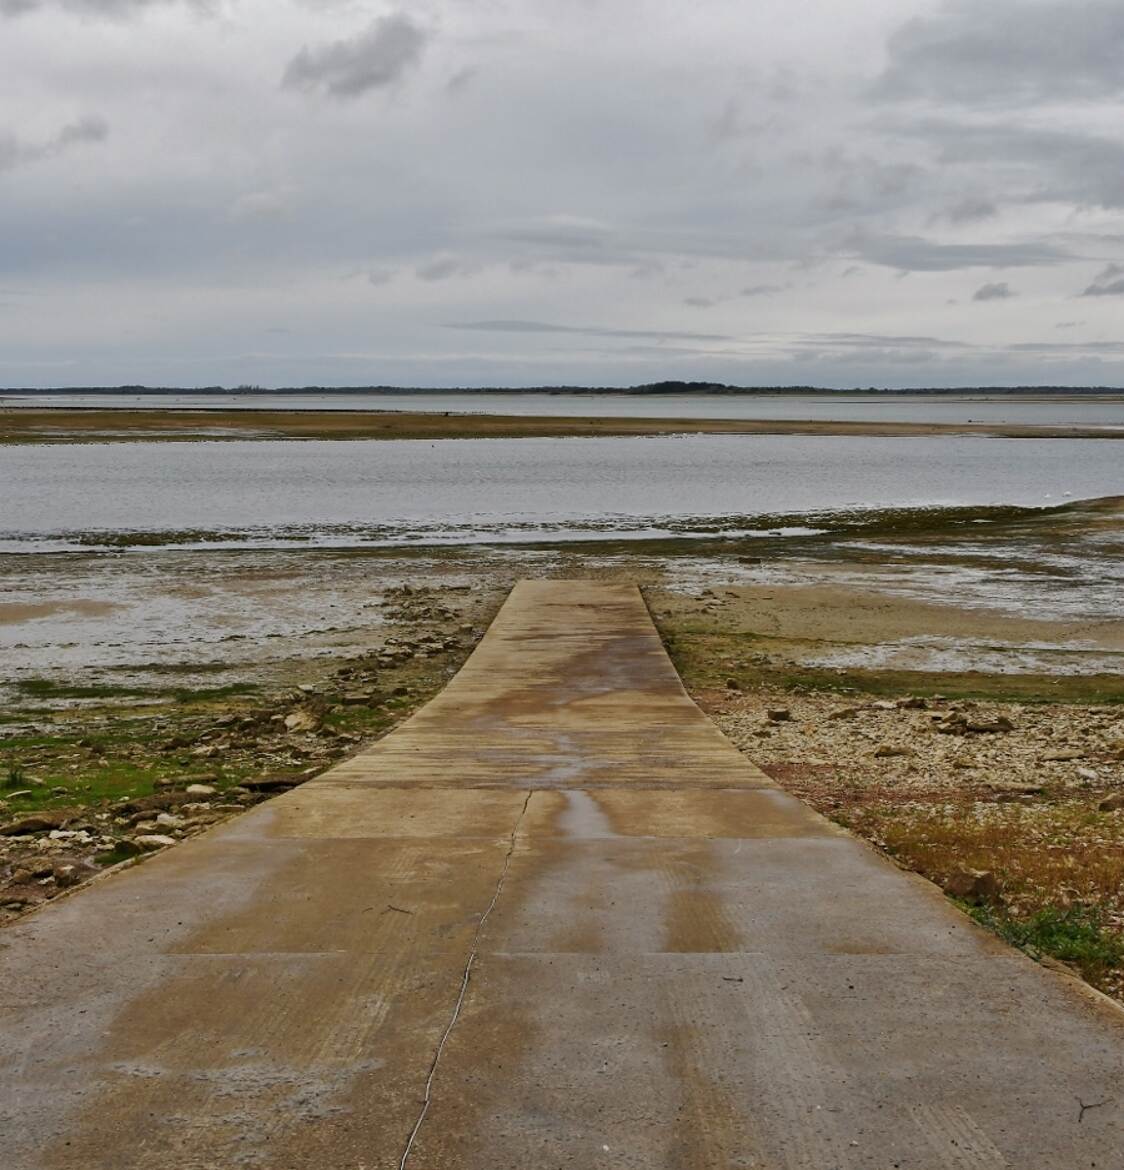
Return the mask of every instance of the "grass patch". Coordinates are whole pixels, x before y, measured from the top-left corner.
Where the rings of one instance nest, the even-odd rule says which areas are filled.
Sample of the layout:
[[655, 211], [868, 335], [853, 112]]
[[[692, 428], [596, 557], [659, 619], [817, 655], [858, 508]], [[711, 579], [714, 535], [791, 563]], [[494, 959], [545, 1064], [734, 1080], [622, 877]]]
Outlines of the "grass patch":
[[689, 690], [724, 686], [726, 677], [737, 676], [744, 689], [773, 688], [794, 692], [895, 697], [906, 694], [928, 697], [939, 695], [952, 700], [977, 700], [1019, 703], [1070, 703], [1086, 705], [1124, 705], [1124, 678], [1117, 674], [1055, 675], [1036, 674], [1004, 675], [981, 672], [940, 672], [804, 666], [790, 662], [767, 664], [752, 661], [769, 643], [769, 637], [752, 632], [722, 633], [683, 622], [676, 630], [660, 629], [664, 645]]
[[162, 695], [168, 695], [180, 703], [185, 703], [201, 701], [211, 701], [254, 694], [260, 690], [259, 685], [250, 683], [233, 683], [221, 687], [203, 688], [176, 688], [158, 691]]
[[1111, 972], [1124, 965], [1124, 937], [1107, 928], [1104, 913], [1094, 907], [1075, 905], [1064, 907], [1052, 905], [1041, 909], [1026, 919], [1017, 919], [990, 906], [966, 907], [968, 913], [977, 921], [1035, 959], [1047, 956], [1074, 966], [1088, 982], [1097, 985]]
[[90, 699], [124, 697], [146, 697], [157, 693], [149, 688], [125, 685], [105, 684], [92, 684], [86, 685], [62, 683], [47, 679], [33, 678], [16, 681], [15, 687], [19, 693], [29, 698], [42, 699]]
[[48, 700], [135, 698], [169, 699], [179, 703], [218, 700], [252, 694], [261, 690], [257, 684], [245, 683], [233, 683], [218, 687], [187, 688], [183, 687], [154, 687], [124, 684], [70, 684], [42, 678], [18, 680], [14, 687], [26, 698]]

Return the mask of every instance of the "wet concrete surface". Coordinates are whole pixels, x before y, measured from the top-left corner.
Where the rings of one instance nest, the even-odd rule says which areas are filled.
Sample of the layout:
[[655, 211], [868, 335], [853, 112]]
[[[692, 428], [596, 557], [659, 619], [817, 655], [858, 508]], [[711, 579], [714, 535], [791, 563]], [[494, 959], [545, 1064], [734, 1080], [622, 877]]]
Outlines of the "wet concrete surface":
[[772, 785], [706, 721], [686, 696], [634, 587], [557, 581], [521, 583], [468, 663], [439, 697], [386, 739], [308, 784], [142, 865], [104, 879], [0, 933], [0, 1164], [7, 1170], [252, 1167], [273, 1170], [613, 1167], [790, 1170], [1064, 1170], [1124, 1168], [1124, 1014], [1070, 979], [1039, 967], [973, 926], [925, 882], [903, 873]]

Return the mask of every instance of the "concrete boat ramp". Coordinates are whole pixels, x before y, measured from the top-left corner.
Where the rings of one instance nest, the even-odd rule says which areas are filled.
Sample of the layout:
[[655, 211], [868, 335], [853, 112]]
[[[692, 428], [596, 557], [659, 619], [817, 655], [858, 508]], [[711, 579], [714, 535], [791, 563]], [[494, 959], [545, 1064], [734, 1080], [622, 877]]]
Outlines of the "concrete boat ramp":
[[1122, 1170], [1124, 1166], [1124, 1013], [1068, 978], [1043, 969], [976, 928], [927, 883], [903, 873], [778, 789], [731, 746], [688, 699], [634, 587], [558, 581], [521, 583], [470, 660], [442, 694], [382, 742], [304, 786], [135, 868], [109, 876], [0, 933], [0, 1165], [6, 1170], [205, 1170], [515, 1170], [661, 1168], [692, 1170]]

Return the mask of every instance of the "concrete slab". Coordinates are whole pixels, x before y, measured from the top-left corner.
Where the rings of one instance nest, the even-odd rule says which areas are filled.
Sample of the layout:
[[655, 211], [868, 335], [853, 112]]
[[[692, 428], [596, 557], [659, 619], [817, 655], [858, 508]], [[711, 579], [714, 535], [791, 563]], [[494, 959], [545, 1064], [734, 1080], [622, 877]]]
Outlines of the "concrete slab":
[[113, 875], [0, 933], [0, 1166], [5, 1170], [454, 1170], [581, 1166], [785, 1170], [1117, 1170], [1124, 1167], [1124, 1014], [1075, 982], [1038, 967], [973, 926], [926, 883], [899, 871], [780, 790], [728, 743], [686, 697], [635, 588], [580, 582], [523, 582], [479, 647], [443, 693], [388, 738], [316, 780], [137, 868]]

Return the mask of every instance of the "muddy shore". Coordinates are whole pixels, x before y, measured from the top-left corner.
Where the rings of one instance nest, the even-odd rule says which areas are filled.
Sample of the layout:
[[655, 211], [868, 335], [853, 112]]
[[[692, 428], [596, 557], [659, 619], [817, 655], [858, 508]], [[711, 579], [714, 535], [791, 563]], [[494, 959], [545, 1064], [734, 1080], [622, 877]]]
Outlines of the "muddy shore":
[[6, 407], [0, 410], [0, 444], [132, 441], [315, 440], [414, 440], [456, 438], [612, 437], [695, 433], [761, 435], [878, 436], [888, 437], [966, 435], [1003, 438], [1050, 438], [1091, 439], [1124, 438], [1124, 429], [1072, 426], [1042, 426], [999, 423], [920, 423], [865, 421], [758, 420], [677, 418], [550, 417], [410, 412], [194, 409], [135, 410], [131, 409]]
[[[0, 614], [16, 669], [6, 680], [0, 750], [0, 921], [12, 920], [119, 864], [132, 864], [308, 778], [384, 734], [444, 685], [476, 643], [514, 581], [525, 576], [592, 576], [637, 581], [691, 694], [746, 754], [786, 787], [905, 865], [940, 883], [974, 915], [1032, 953], [1069, 962], [1100, 988], [1124, 996], [1124, 681], [1117, 657], [1124, 649], [1120, 623], [1047, 596], [1035, 571], [1028, 575], [1037, 602], [1031, 610], [984, 583], [981, 597], [949, 590], [940, 575], [957, 556], [961, 584], [971, 562], [961, 533], [920, 532], [915, 528], [872, 554], [868, 539], [744, 556], [739, 548], [487, 548], [374, 553], [179, 552], [11, 558]], [[1102, 504], [1050, 517], [1037, 547], [1018, 546], [1036, 570], [1077, 534], [1119, 535], [1119, 509]], [[1029, 521], [1021, 517], [978, 537], [986, 561], [1010, 559], [1012, 523], [1024, 539]]]

